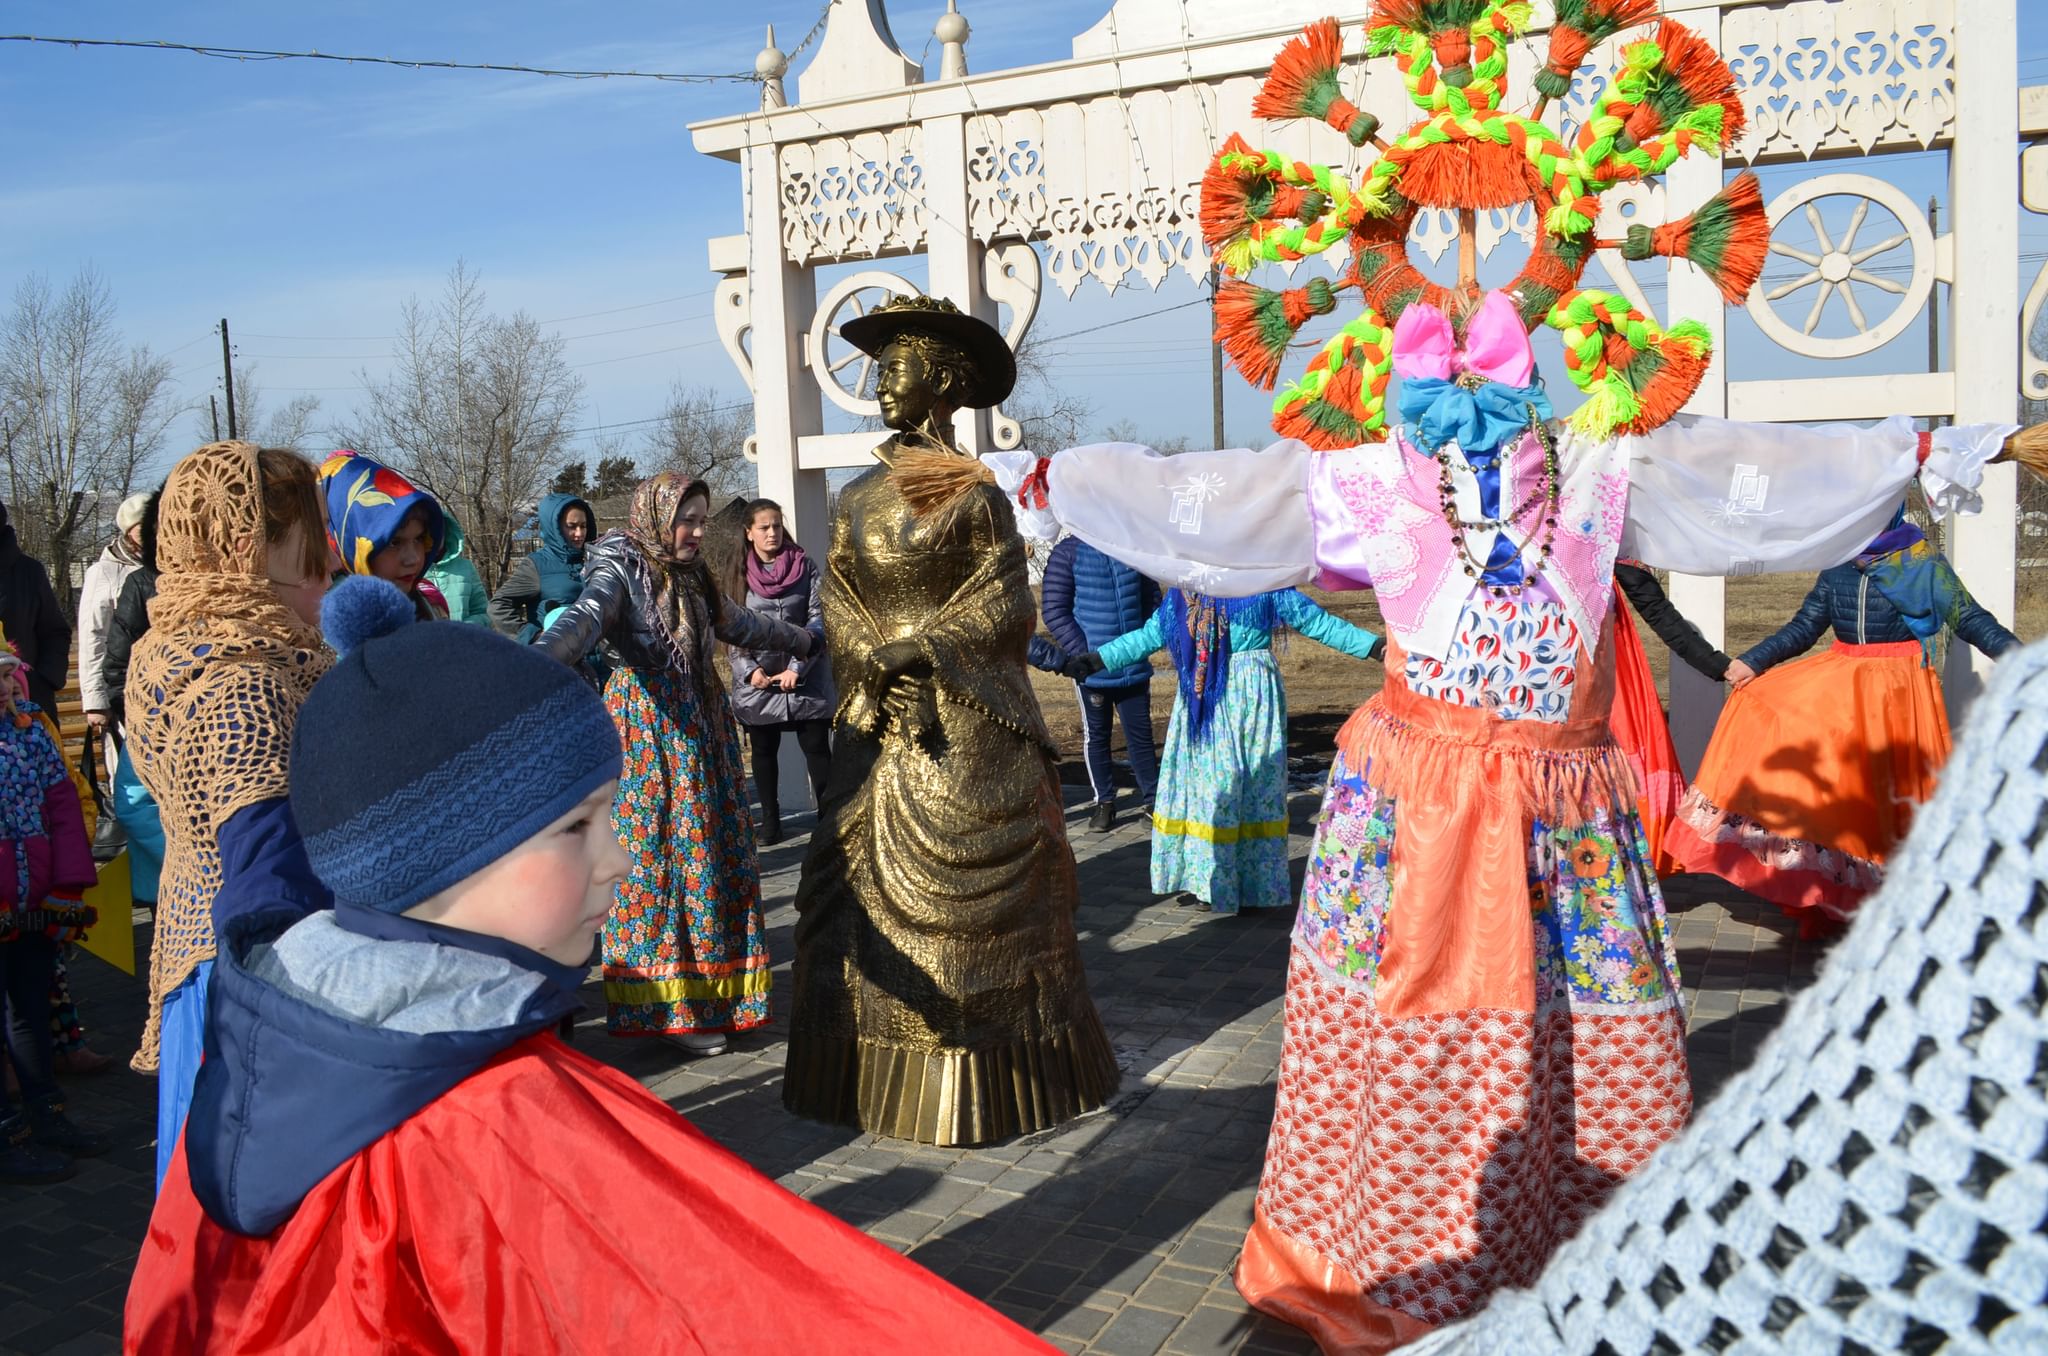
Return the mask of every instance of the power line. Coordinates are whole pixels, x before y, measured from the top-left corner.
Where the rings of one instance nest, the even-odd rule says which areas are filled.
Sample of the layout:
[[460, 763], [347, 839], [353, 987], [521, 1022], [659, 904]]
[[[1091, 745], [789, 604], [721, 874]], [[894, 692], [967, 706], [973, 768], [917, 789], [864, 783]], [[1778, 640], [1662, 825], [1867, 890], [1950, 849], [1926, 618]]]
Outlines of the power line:
[[[640, 310], [697, 299], [715, 292], [715, 287], [672, 298], [574, 315], [540, 319], [533, 323], [543, 326]], [[400, 337], [395, 335], [317, 336], [247, 332], [244, 337], [273, 341], [296, 342], [391, 342]], [[566, 342], [702, 320], [704, 316], [689, 316], [673, 320], [563, 337]], [[301, 358], [387, 355], [251, 355], [281, 358]]]
[[688, 344], [638, 353], [618, 356], [569, 365], [574, 368], [582, 368], [665, 354], [697, 349], [719, 343], [719, 339], [714, 338]]
[[624, 70], [549, 68], [513, 63], [490, 63], [353, 54], [230, 47], [157, 40], [104, 39], [4, 33], [0, 41], [66, 45], [75, 49], [88, 47], [183, 52], [204, 57], [238, 61], [318, 60], [354, 65], [383, 65], [417, 70], [430, 69], [516, 73], [568, 79], [637, 79], [671, 83], [703, 84], [733, 82], [758, 83], [764, 78], [754, 71], [704, 74]]
[[1048, 345], [1156, 316], [1199, 306], [1210, 305], [1210, 298], [1205, 296], [1190, 301], [1145, 312], [1058, 335], [1028, 341], [1034, 343]]

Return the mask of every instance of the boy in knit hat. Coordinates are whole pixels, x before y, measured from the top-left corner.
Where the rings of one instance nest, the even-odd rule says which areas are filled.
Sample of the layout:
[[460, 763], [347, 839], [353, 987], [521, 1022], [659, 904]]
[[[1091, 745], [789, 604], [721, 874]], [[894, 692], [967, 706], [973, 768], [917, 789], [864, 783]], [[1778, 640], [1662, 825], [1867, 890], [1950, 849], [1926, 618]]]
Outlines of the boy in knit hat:
[[220, 932], [204, 1061], [184, 1137], [161, 1191], [126, 1303], [128, 1351], [416, 1350], [604, 1352], [1047, 1350], [1010, 1321], [777, 1186], [708, 1140], [636, 1082], [561, 1043], [554, 1028], [576, 1011], [593, 940], [628, 864], [608, 822], [620, 761], [618, 734], [601, 701], [568, 667], [478, 627], [415, 624], [411, 602], [382, 580], [354, 577], [330, 594], [322, 620], [340, 659], [307, 697], [293, 741], [289, 798], [311, 868], [335, 897], [332, 912], [304, 912], [318, 892], [258, 851], [229, 864], [215, 913]]

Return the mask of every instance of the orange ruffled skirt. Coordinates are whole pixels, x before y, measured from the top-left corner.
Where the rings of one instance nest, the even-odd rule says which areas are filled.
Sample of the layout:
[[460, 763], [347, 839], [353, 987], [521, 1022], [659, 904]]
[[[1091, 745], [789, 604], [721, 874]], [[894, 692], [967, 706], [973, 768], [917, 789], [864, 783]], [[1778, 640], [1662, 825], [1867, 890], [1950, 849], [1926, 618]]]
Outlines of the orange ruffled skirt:
[[1856, 645], [1837, 640], [1829, 651], [1775, 668], [1730, 696], [1668, 844], [1687, 870], [1713, 873], [1799, 917], [1806, 936], [1832, 932], [1881, 881], [1884, 861], [1906, 837], [1916, 806], [1930, 798], [1952, 744], [1939, 675], [1924, 663], [1918, 641]]
[[1649, 662], [1622, 592], [1615, 588], [1613, 639], [1617, 682], [1608, 720], [1614, 739], [1628, 758], [1639, 784], [1638, 809], [1656, 873], [1663, 877], [1684, 869], [1670, 853], [1665, 839], [1678, 816], [1687, 787]]

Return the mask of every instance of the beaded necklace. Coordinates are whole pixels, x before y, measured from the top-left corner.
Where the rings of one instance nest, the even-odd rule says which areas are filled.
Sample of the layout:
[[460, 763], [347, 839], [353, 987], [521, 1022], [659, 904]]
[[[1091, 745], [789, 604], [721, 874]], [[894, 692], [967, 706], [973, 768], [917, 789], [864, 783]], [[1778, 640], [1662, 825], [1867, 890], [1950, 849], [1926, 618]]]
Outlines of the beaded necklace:
[[1533, 563], [1524, 567], [1522, 580], [1509, 585], [1486, 585], [1494, 598], [1520, 597], [1539, 574], [1553, 551], [1559, 497], [1560, 469], [1555, 439], [1533, 406], [1528, 406], [1529, 430], [1544, 450], [1544, 478], [1541, 487], [1501, 518], [1462, 519], [1457, 512], [1452, 453], [1440, 445], [1433, 447], [1423, 442], [1412, 428], [1409, 437], [1438, 464], [1440, 508], [1460, 556], [1463, 571], [1469, 578], [1478, 579], [1487, 569], [1486, 559], [1474, 557], [1467, 541], [1467, 532], [1496, 532], [1514, 525], [1540, 505], [1547, 509], [1540, 544], [1525, 539], [1517, 548], [1512, 561], [1520, 561], [1533, 543], [1540, 547]]

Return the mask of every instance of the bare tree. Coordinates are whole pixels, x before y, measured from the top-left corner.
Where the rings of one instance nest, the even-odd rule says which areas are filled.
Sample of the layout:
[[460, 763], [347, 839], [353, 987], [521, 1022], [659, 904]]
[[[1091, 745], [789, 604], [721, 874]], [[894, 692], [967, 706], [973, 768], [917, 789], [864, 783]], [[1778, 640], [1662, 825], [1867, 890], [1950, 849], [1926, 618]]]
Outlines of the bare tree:
[[745, 457], [744, 445], [753, 423], [751, 403], [733, 401], [707, 386], [689, 387], [678, 381], [671, 388], [666, 406], [647, 434], [643, 463], [652, 472], [675, 470], [710, 483], [716, 499], [725, 495], [750, 493], [756, 482], [754, 467]]
[[[312, 425], [321, 408], [319, 396], [303, 391], [274, 411], [269, 409], [263, 387], [257, 382], [255, 365], [244, 365], [233, 368], [236, 436], [263, 446], [303, 450], [312, 437]], [[209, 404], [196, 407], [196, 430], [201, 443], [227, 436], [225, 424], [215, 433], [216, 410]]]
[[1022, 447], [1046, 455], [1078, 444], [1084, 440], [1084, 430], [1094, 417], [1094, 404], [1053, 378], [1047, 364], [1047, 355], [1042, 341], [1028, 332], [1016, 349], [1017, 379], [1015, 389], [1002, 410], [1021, 426]]
[[45, 561], [67, 610], [71, 606], [70, 571], [108, 531], [118, 504], [133, 488], [142, 467], [159, 451], [177, 409], [169, 394], [170, 365], [143, 346], [127, 348], [114, 324], [116, 307], [110, 290], [99, 272], [87, 266], [58, 294], [43, 274], [32, 275], [17, 286], [0, 341], [0, 436], [7, 456], [8, 499], [23, 549]]
[[390, 376], [380, 381], [362, 373], [367, 404], [362, 427], [347, 431], [347, 445], [388, 460], [436, 496], [462, 523], [471, 552], [487, 586], [494, 588], [510, 563], [514, 535], [530, 520], [537, 500], [572, 453], [567, 439], [581, 403], [582, 382], [563, 361], [563, 339], [542, 333], [537, 322], [521, 312], [504, 318], [489, 313], [479, 277], [458, 261], [440, 298], [430, 308], [415, 298], [404, 303]]
[[1127, 417], [1118, 419], [1103, 429], [1101, 436], [1103, 441], [1133, 443], [1150, 447], [1163, 455], [1175, 455], [1192, 450], [1194, 445], [1189, 436], [1181, 434], [1158, 438], [1141, 435], [1136, 424]]

